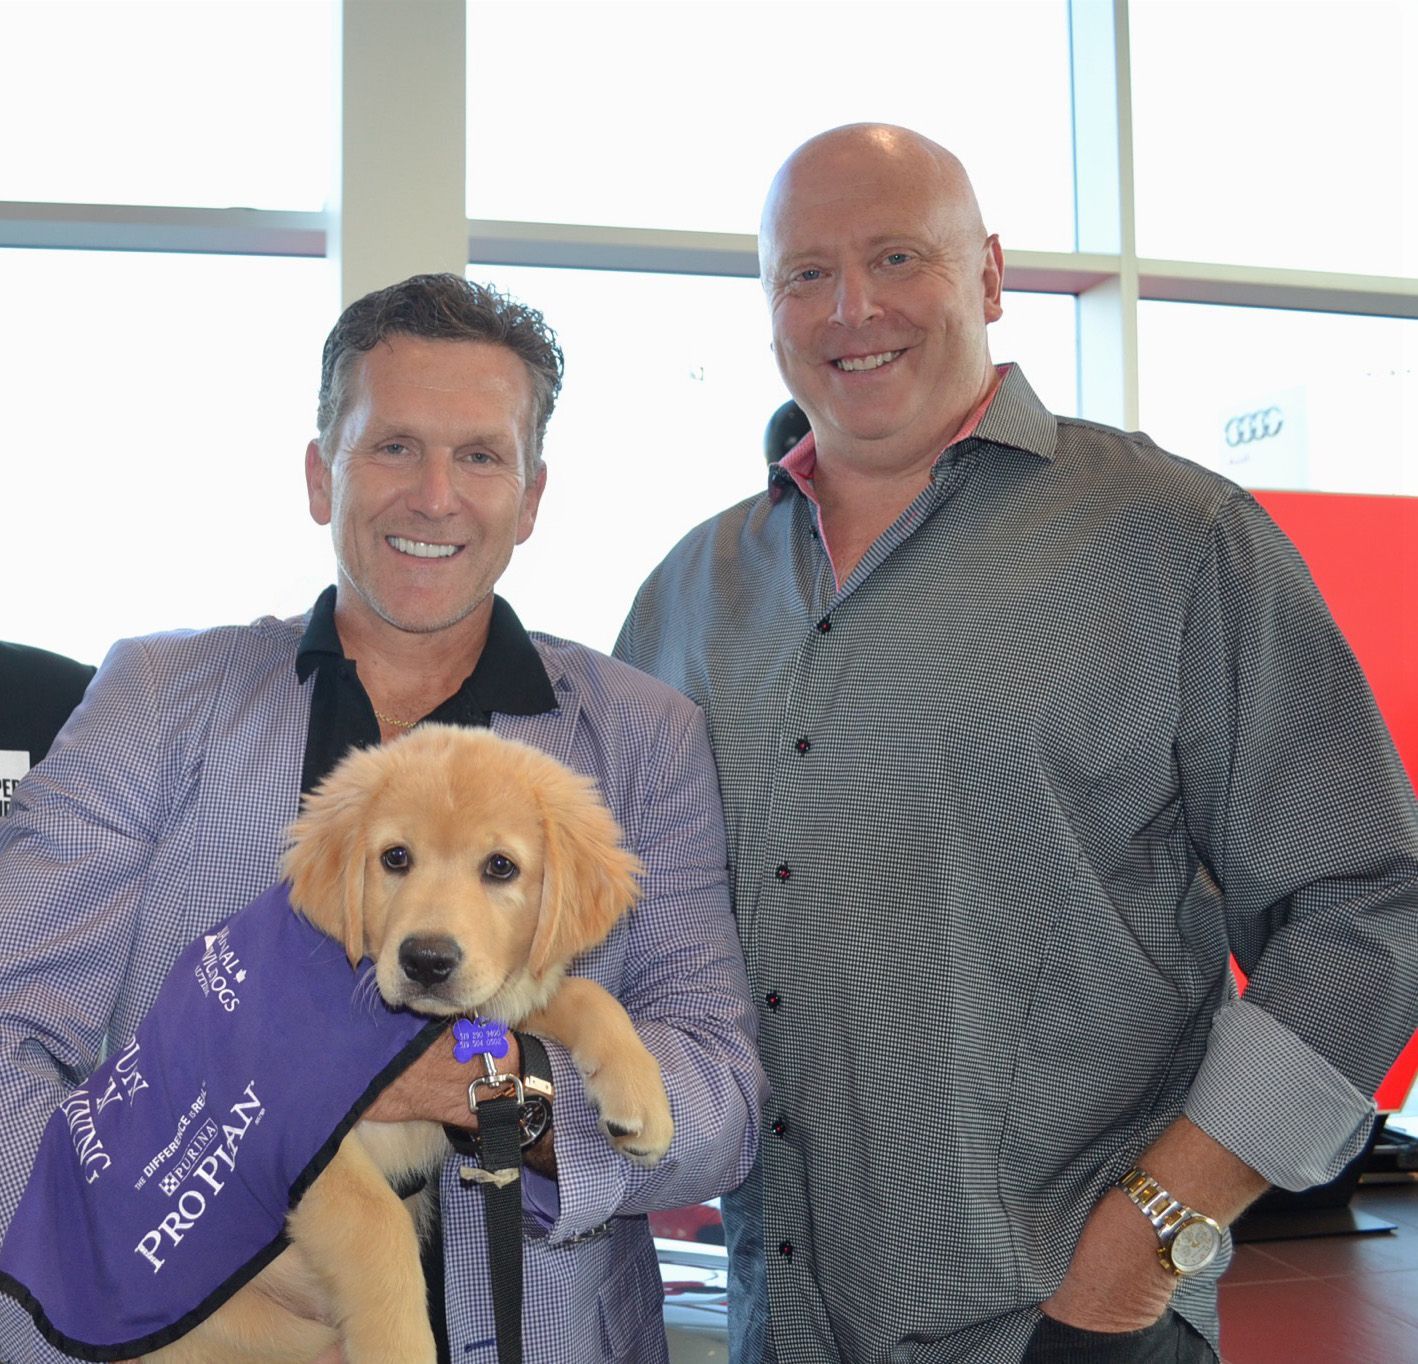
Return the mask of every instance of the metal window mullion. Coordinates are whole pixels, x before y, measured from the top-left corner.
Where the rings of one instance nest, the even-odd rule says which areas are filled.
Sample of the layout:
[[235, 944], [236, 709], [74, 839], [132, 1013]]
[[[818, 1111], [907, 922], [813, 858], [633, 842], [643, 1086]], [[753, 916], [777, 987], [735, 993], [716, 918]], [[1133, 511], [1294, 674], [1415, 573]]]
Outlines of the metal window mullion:
[[753, 235], [605, 226], [470, 219], [467, 224], [467, 258], [474, 264], [532, 266], [706, 275], [753, 278], [757, 276], [756, 242]]
[[1147, 299], [1406, 318], [1418, 318], [1418, 279], [1411, 277], [1382, 277], [1208, 263], [1143, 260], [1138, 262], [1140, 296]]
[[417, 272], [463, 271], [466, 261], [466, 0], [421, 0], [416, 4], [393, 3], [389, 0], [340, 0], [338, 147], [329, 254], [337, 265], [341, 304]]
[[[1353, 275], [1195, 262], [1147, 260], [1097, 251], [1051, 252], [1010, 249], [1006, 253], [1006, 285], [1010, 290], [1091, 296], [1092, 302], [1114, 294], [1105, 322], [1104, 349], [1117, 349], [1121, 333], [1119, 297], [1124, 286], [1137, 298], [1408, 317], [1418, 316], [1418, 279]], [[468, 221], [468, 258], [473, 264], [585, 269], [752, 278], [757, 274], [755, 240], [752, 235], [502, 220]]]
[[17, 248], [300, 256], [322, 256], [326, 246], [326, 214], [311, 212], [76, 203], [10, 202], [0, 202], [0, 247]]
[[1138, 426], [1137, 304], [1139, 283], [1135, 235], [1127, 0], [1071, 0], [1069, 10], [1072, 107], [1075, 177], [1075, 245], [1079, 252], [1111, 256], [1117, 264], [1110, 275], [1079, 291], [1077, 315], [1078, 359], [1078, 404], [1080, 415], [1129, 429]]

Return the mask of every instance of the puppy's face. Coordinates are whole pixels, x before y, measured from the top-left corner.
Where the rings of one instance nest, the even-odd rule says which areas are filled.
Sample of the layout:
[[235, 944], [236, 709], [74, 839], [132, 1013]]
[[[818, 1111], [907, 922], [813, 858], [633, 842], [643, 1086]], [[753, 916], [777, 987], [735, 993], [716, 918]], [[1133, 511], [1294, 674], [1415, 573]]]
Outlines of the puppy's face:
[[367, 955], [374, 961], [377, 985], [387, 1004], [437, 1016], [476, 1012], [515, 1021], [546, 1001], [571, 958], [599, 942], [635, 898], [636, 859], [619, 847], [619, 830], [589, 783], [540, 752], [484, 732], [427, 725], [392, 744], [350, 755], [311, 798], [291, 830], [292, 845], [285, 861], [293, 905], [316, 925], [344, 943], [352, 964]]
[[538, 921], [544, 876], [544, 854], [539, 815], [529, 792], [512, 784], [493, 802], [459, 803], [452, 788], [430, 790], [427, 783], [401, 774], [373, 798], [364, 835], [363, 950], [375, 962], [378, 987], [387, 1004], [429, 1014], [471, 1013], [495, 998], [528, 963]]

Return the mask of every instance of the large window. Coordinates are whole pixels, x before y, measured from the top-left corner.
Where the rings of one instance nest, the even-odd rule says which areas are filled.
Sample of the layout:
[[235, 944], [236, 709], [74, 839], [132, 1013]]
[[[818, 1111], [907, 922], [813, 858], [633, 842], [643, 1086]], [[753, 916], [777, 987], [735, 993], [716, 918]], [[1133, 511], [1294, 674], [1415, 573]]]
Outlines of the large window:
[[[783, 391], [770, 359], [752, 235], [764, 186], [784, 153], [815, 130], [860, 118], [898, 119], [950, 144], [970, 165], [989, 225], [1004, 237], [1010, 293], [992, 339], [996, 359], [1017, 359], [1054, 409], [1149, 430], [1166, 445], [1252, 483], [1412, 493], [1413, 240], [1414, 8], [1380, 0], [1287, 7], [1283, 26], [1272, 4], [999, 0], [958, 3], [853, 3], [565, 0], [430, 0], [407, 11], [331, 0], [11, 0], [0, 7], [0, 43], [14, 59], [0, 102], [9, 134], [0, 146], [0, 264], [7, 301], [7, 409], [31, 451], [6, 482], [30, 502], [50, 496], [57, 467], [88, 492], [62, 518], [72, 548], [56, 562], [52, 522], [16, 516], [6, 541], [12, 561], [50, 566], [4, 613], [0, 633], [96, 659], [116, 634], [298, 609], [331, 569], [322, 534], [306, 524], [298, 475], [322, 333], [345, 297], [415, 270], [463, 264], [400, 255], [405, 226], [448, 213], [447, 181], [465, 187], [471, 275], [496, 280], [544, 310], [567, 344], [567, 389], [548, 437], [552, 480], [538, 533], [518, 555], [504, 586], [531, 624], [607, 646], [642, 573], [693, 523], [758, 486], [762, 427]], [[1288, 401], [1286, 436], [1227, 447], [1226, 421]], [[412, 134], [399, 120], [411, 106], [467, 112], [447, 137]], [[429, 50], [466, 52], [456, 106]], [[243, 521], [257, 511], [280, 555], [251, 555]], [[418, 147], [417, 174], [380, 202], [380, 187]], [[1243, 82], [1230, 76], [1224, 53], [1263, 51]], [[186, 517], [173, 516], [174, 470], [202, 471], [180, 489]], [[1340, 421], [1393, 437], [1339, 442]], [[96, 431], [108, 457], [94, 468]]]
[[[827, 128], [856, 121], [887, 121], [918, 128], [955, 149], [976, 170], [993, 231], [1039, 249], [1069, 250], [1073, 244], [1067, 6], [1063, 0], [870, 0], [609, 0], [471, 0], [468, 12], [468, 212], [470, 217], [744, 233], [756, 232], [763, 195], [777, 166], [796, 144]], [[1007, 74], [993, 57], [1008, 27]]]
[[1414, 63], [1418, 53], [1418, 9], [1408, 0], [1312, 0], [1292, 5], [1263, 0], [1135, 0], [1130, 9], [1138, 251], [1142, 256], [1377, 275], [1418, 275], [1418, 106]]
[[328, 200], [332, 155], [335, 0], [254, 3], [250, 0], [5, 0], [0, 6], [0, 50], [6, 54], [0, 91], [0, 193], [8, 200], [320, 210]]
[[0, 390], [8, 431], [3, 467], [5, 534], [0, 636], [97, 662], [117, 636], [302, 611], [332, 575], [329, 542], [304, 515], [302, 457], [313, 428], [321, 343], [339, 303], [333, 270], [311, 247], [307, 219], [323, 213], [333, 192], [337, 10], [336, 0], [7, 0], [0, 4], [0, 49], [8, 57], [0, 101], [0, 288], [6, 324], [0, 332]]
[[322, 261], [214, 255], [0, 250], [0, 293], [15, 324], [0, 329], [0, 366], [5, 392], [5, 585], [0, 636], [98, 661], [115, 637], [301, 612], [332, 575], [328, 533], [318, 531], [305, 512], [302, 471], [305, 442], [313, 432], [320, 349], [333, 301]]

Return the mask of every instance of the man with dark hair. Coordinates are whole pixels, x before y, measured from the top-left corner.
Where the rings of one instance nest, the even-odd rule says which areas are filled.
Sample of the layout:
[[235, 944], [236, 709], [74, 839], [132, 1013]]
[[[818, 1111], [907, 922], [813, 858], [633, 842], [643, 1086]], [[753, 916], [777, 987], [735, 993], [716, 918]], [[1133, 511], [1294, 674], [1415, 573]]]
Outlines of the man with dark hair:
[[317, 413], [318, 443], [332, 450], [332, 431], [345, 413], [350, 377], [360, 356], [393, 335], [416, 336], [427, 340], [470, 341], [503, 347], [524, 363], [531, 388], [532, 461], [539, 464], [546, 428], [561, 387], [564, 363], [560, 347], [538, 312], [488, 287], [472, 284], [453, 274], [421, 275], [361, 298], [346, 310], [328, 336], [324, 347]]
[[[731, 1259], [733, 1357], [740, 1364], [1214, 1360], [1225, 1226], [1270, 1182], [1294, 1189], [1328, 1181], [1364, 1146], [1378, 1082], [1418, 1022], [1418, 825], [1412, 793], [1361, 673], [1295, 552], [1247, 492], [1135, 435], [1047, 413], [1016, 366], [992, 364], [986, 327], [1002, 314], [1003, 255], [956, 157], [906, 129], [859, 124], [814, 137], [788, 160], [771, 186], [758, 245], [778, 364], [812, 432], [771, 470], [768, 489], [689, 533], [644, 585], [616, 650], [704, 706], [725, 795], [735, 901], [773, 1094], [758, 1170], [724, 1205]], [[1227, 953], [1250, 975], [1238, 999]]]
[[[351, 747], [377, 744], [428, 720], [487, 727], [540, 747], [595, 779], [645, 868], [641, 900], [602, 947], [575, 966], [619, 996], [661, 1066], [675, 1117], [670, 1154], [651, 1170], [631, 1165], [606, 1142], [564, 1050], [545, 1044], [554, 1090], [551, 1129], [527, 1154], [537, 1174], [523, 1172], [524, 1343], [528, 1361], [665, 1360], [658, 1263], [644, 1212], [706, 1199], [737, 1184], [753, 1159], [761, 1084], [742, 962], [728, 909], [721, 809], [701, 715], [670, 688], [584, 647], [527, 632], [493, 589], [515, 547], [530, 535], [546, 479], [540, 444], [561, 379], [561, 353], [538, 313], [455, 275], [420, 276], [352, 304], [326, 343], [318, 431], [305, 456], [310, 514], [332, 528], [338, 578], [303, 618], [119, 642], [103, 665], [59, 752], [22, 782], [0, 838], [0, 1103], [8, 1116], [0, 1162], [0, 1217], [9, 1222], [46, 1119], [106, 1049], [125, 1046], [182, 946], [253, 899], [276, 879], [282, 832], [307, 793]], [[451, 1154], [441, 1189], [448, 1357], [494, 1358], [482, 1184], [464, 1184]], [[469, 1128], [467, 1068], [436, 1044], [364, 1114], [378, 1121], [421, 1118]], [[10, 1301], [0, 1325], [0, 1358], [34, 1361], [55, 1357]], [[514, 1035], [503, 1065], [513, 1072], [540, 1049]], [[291, 1020], [291, 1046], [319, 1046]]]

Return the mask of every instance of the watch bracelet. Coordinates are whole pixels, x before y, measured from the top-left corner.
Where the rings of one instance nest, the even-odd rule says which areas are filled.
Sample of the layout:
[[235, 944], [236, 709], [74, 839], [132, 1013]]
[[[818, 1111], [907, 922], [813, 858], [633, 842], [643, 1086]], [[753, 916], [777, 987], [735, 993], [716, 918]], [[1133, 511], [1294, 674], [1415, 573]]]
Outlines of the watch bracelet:
[[1186, 1205], [1177, 1199], [1154, 1178], [1139, 1167], [1133, 1167], [1115, 1185], [1142, 1212], [1160, 1240], [1156, 1253], [1164, 1269], [1181, 1279], [1202, 1268], [1216, 1256], [1215, 1248], [1204, 1262], [1189, 1270], [1179, 1265], [1174, 1258], [1174, 1248], [1178, 1234], [1184, 1226], [1194, 1223], [1205, 1224], [1219, 1240], [1225, 1229], [1214, 1219]]
[[1194, 1211], [1177, 1199], [1154, 1178], [1137, 1166], [1117, 1182], [1160, 1235], [1171, 1232], [1186, 1216]]

